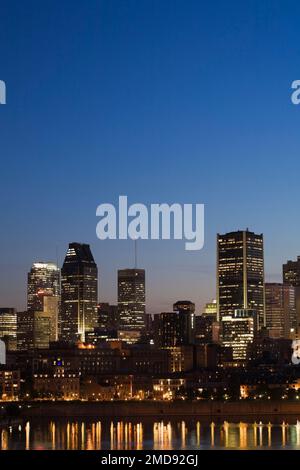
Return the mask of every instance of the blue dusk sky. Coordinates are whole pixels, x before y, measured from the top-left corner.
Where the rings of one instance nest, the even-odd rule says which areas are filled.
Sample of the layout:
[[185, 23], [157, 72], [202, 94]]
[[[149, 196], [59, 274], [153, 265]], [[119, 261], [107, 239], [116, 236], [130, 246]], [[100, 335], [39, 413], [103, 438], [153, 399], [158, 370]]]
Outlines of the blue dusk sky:
[[206, 1], [194, 0], [0, 0], [0, 77], [7, 85], [7, 105], [0, 105], [1, 217], [0, 246], [0, 305], [23, 309], [26, 304], [26, 274], [33, 261], [58, 261], [61, 266], [69, 241], [89, 242], [99, 269], [100, 301], [116, 302], [116, 269], [134, 266], [134, 246], [132, 241], [101, 241], [96, 238], [96, 207], [103, 202], [117, 203], [118, 195], [127, 195], [130, 203], [205, 203], [205, 247], [199, 252], [185, 252], [183, 241], [140, 241], [138, 247], [138, 266], [146, 269], [147, 289], [147, 311], [152, 313], [170, 309], [173, 302], [181, 298], [194, 300], [200, 312], [203, 304], [215, 296], [216, 233], [246, 228], [264, 234], [266, 280], [281, 281], [281, 263], [300, 254], [299, 180], [300, 166], [300, 107], [291, 103], [291, 82], [300, 78], [300, 2], [291, 0]]

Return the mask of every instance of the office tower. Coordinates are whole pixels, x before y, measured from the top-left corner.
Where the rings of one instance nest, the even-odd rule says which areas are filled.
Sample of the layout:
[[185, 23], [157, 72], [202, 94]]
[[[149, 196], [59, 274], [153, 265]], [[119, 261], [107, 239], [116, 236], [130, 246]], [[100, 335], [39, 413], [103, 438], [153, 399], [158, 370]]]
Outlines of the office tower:
[[295, 288], [291, 286], [278, 283], [265, 283], [265, 298], [266, 320], [266, 326], [268, 334], [270, 338], [294, 338], [296, 334], [297, 324], [296, 309]]
[[71, 243], [70, 242], [61, 272], [61, 323], [60, 327], [61, 333], [61, 339], [68, 342], [85, 341], [85, 333], [94, 329], [97, 325], [98, 320], [97, 318], [98, 274], [97, 266], [92, 255], [89, 244]]
[[173, 304], [173, 311], [187, 311], [194, 315], [195, 312], [195, 304], [192, 302], [188, 300], [179, 300]]
[[263, 238], [262, 234], [258, 235], [247, 230], [232, 232], [223, 235], [217, 234], [217, 287], [218, 319], [221, 321], [224, 316], [232, 315], [236, 309], [251, 309], [256, 311], [258, 316], [259, 328], [265, 326], [264, 274], [264, 259]]
[[97, 309], [98, 323], [97, 327], [95, 327], [93, 331], [86, 332], [86, 342], [92, 345], [96, 345], [112, 339], [117, 339], [118, 335], [117, 331], [118, 325], [118, 305], [111, 305], [108, 303], [102, 302], [97, 305]]
[[116, 305], [111, 305], [107, 303], [102, 302], [97, 305], [98, 321], [98, 328], [104, 330], [110, 330], [117, 329], [118, 327], [118, 306]]
[[215, 317], [211, 315], [196, 315], [195, 318], [195, 338], [197, 342], [201, 342], [208, 343], [213, 342], [213, 326], [215, 321]]
[[296, 261], [292, 261], [290, 260], [283, 264], [283, 283], [286, 285], [292, 286], [295, 288], [296, 304], [297, 326], [297, 331], [299, 334], [300, 318], [300, 256], [298, 256]]
[[156, 342], [159, 347], [164, 348], [171, 348], [179, 346], [192, 344], [194, 339], [194, 328], [191, 311], [180, 310], [182, 311], [165, 312], [155, 315], [154, 319], [156, 334]]
[[233, 361], [245, 361], [247, 358], [247, 353], [249, 346], [253, 341], [257, 330], [257, 319], [255, 311], [244, 309], [236, 309], [232, 315], [224, 315], [222, 318], [222, 345], [225, 347], [232, 348]]
[[7, 350], [17, 350], [17, 314], [15, 308], [0, 308], [0, 338], [5, 342]]
[[300, 286], [300, 256], [298, 256], [296, 261], [289, 260], [284, 264], [283, 265], [283, 282], [286, 284], [296, 287]]
[[182, 321], [187, 332], [187, 337], [188, 344], [190, 344], [194, 342], [195, 325], [195, 304], [192, 302], [188, 300], [179, 300], [173, 304], [173, 310], [174, 312], [178, 312], [182, 314], [182, 318], [186, 319]]
[[60, 293], [60, 271], [56, 264], [52, 263], [36, 262], [38, 263], [34, 263], [28, 275], [27, 298], [27, 309], [33, 311], [43, 311], [43, 295], [50, 295], [57, 296], [59, 299]]
[[120, 326], [119, 329], [124, 330], [131, 330], [142, 331], [145, 327], [145, 270], [141, 269], [123, 269], [118, 271], [118, 306]]
[[34, 348], [39, 349], [49, 349], [50, 340], [51, 332], [51, 316], [47, 313], [43, 311], [34, 311], [34, 319], [33, 326], [34, 324], [33, 344]]
[[33, 349], [34, 345], [34, 313], [32, 310], [26, 311], [17, 312], [17, 350], [22, 351]]
[[216, 300], [212, 300], [212, 301], [205, 304], [204, 310], [202, 315], [205, 316], [210, 316], [215, 318], [216, 320], [217, 318], [217, 302]]
[[57, 296], [45, 295], [43, 301], [43, 313], [49, 317], [50, 324], [49, 339], [52, 343], [53, 342], [58, 340], [58, 323], [59, 303], [59, 299]]

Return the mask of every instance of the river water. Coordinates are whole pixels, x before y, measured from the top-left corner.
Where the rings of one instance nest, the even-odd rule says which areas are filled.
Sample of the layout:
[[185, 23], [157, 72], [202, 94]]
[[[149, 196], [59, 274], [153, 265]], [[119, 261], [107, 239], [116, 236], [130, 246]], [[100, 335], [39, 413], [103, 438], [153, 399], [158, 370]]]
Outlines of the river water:
[[224, 421], [216, 423], [210, 421], [196, 420], [169, 419], [160, 420], [147, 418], [139, 420], [123, 419], [118, 420], [86, 419], [71, 419], [60, 418], [56, 419], [33, 419], [12, 425], [0, 426], [0, 450], [7, 450], [25, 449], [30, 450], [60, 450], [141, 449], [175, 450], [184, 449], [300, 449], [300, 421], [288, 422], [242, 422], [232, 423]]

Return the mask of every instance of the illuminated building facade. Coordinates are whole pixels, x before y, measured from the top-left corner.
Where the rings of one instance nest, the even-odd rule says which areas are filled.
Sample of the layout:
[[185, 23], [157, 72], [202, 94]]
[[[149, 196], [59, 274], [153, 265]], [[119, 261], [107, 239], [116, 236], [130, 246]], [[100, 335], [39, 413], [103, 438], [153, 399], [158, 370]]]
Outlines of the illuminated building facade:
[[184, 345], [192, 344], [194, 337], [194, 315], [188, 310], [177, 310], [179, 311], [165, 312], [155, 315], [154, 321], [155, 323], [156, 337], [156, 341], [159, 347], [164, 348], [172, 348]]
[[265, 327], [265, 306], [264, 283], [264, 258], [263, 235], [254, 233], [247, 230], [232, 232], [223, 235], [217, 234], [217, 293], [218, 315], [220, 322], [224, 316], [232, 315], [236, 309], [251, 309], [257, 312], [259, 328]]
[[42, 374], [34, 374], [33, 381], [33, 389], [36, 394], [39, 398], [56, 398], [66, 400], [75, 400], [79, 398], [80, 394], [80, 380], [78, 374], [72, 373], [65, 373], [63, 369], [57, 367], [53, 374], [46, 373]]
[[50, 339], [51, 323], [51, 319], [50, 315], [43, 311], [35, 311], [34, 314], [34, 319], [33, 326], [34, 324], [33, 340], [33, 344], [34, 348], [41, 349], [49, 349]]
[[0, 338], [5, 342], [7, 350], [17, 350], [17, 314], [15, 308], [0, 308]]
[[212, 315], [196, 315], [195, 318], [195, 339], [199, 342], [203, 342], [208, 343], [213, 342], [213, 327], [216, 320], [216, 317]]
[[298, 256], [296, 261], [288, 260], [283, 266], [283, 284], [291, 286], [295, 288], [296, 307], [297, 323], [297, 333], [299, 333], [300, 317], [300, 256]]
[[43, 299], [44, 295], [60, 297], [60, 271], [56, 264], [52, 263], [36, 262], [38, 263], [34, 263], [28, 275], [27, 294], [27, 309], [33, 311], [43, 311]]
[[286, 284], [291, 285], [295, 287], [300, 286], [300, 256], [298, 256], [296, 261], [289, 260], [284, 264], [283, 265], [283, 282]]
[[296, 305], [295, 288], [291, 286], [278, 283], [265, 283], [265, 290], [266, 312], [266, 327], [270, 338], [294, 338], [296, 334], [297, 326]]
[[99, 329], [108, 330], [110, 330], [117, 329], [118, 325], [118, 306], [116, 305], [111, 305], [108, 303], [99, 303], [97, 307], [98, 317], [98, 325]]
[[216, 319], [217, 319], [217, 302], [216, 300], [212, 300], [212, 302], [209, 302], [205, 304], [204, 310], [202, 315], [204, 316], [208, 316], [213, 317]]
[[98, 322], [97, 313], [98, 282], [98, 270], [89, 245], [77, 243], [70, 243], [63, 265], [61, 272], [61, 311], [60, 338], [68, 342], [85, 341], [85, 332], [92, 331], [96, 327]]
[[247, 357], [248, 346], [253, 342], [257, 329], [257, 319], [255, 311], [243, 309], [236, 309], [232, 315], [224, 315], [222, 319], [222, 345], [225, 347], [232, 348], [232, 353], [233, 361], [246, 361]]
[[4, 366], [0, 366], [0, 400], [9, 401], [18, 400], [20, 391], [20, 372], [17, 370], [12, 370]]
[[173, 304], [173, 311], [186, 311], [191, 313], [192, 314], [196, 313], [195, 312], [195, 304], [192, 302], [188, 300], [179, 300]]
[[141, 269], [123, 269], [118, 271], [118, 302], [119, 320], [120, 322], [119, 329], [124, 330], [131, 330], [142, 331], [145, 327], [145, 270]]
[[17, 313], [17, 351], [23, 351], [31, 349], [34, 347], [34, 312], [30, 310], [25, 310], [27, 311], [22, 311]]

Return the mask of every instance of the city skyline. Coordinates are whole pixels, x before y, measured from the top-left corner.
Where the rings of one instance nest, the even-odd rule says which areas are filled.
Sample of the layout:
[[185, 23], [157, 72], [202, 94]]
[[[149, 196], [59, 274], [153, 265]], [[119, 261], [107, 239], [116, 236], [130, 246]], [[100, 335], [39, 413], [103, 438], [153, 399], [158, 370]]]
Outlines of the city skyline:
[[[137, 248], [133, 247], [134, 252], [133, 255], [134, 259], [131, 267], [123, 268], [117, 267], [116, 271], [115, 296], [111, 300], [104, 296], [102, 298], [101, 286], [105, 273], [98, 272], [97, 292], [97, 303], [103, 303], [107, 302], [112, 305], [118, 303], [118, 273], [124, 271], [141, 271], [146, 272], [147, 270], [142, 267], [135, 267], [137, 260]], [[43, 274], [46, 267], [50, 266], [50, 273], [57, 267], [60, 273], [63, 266], [63, 262], [60, 266], [57, 262], [42, 260], [41, 259], [32, 261], [30, 270], [27, 275], [27, 281], [29, 281], [31, 273], [35, 276], [34, 272], [39, 272], [40, 269]], [[269, 281], [270, 277], [264, 268], [264, 280], [265, 284], [279, 283], [280, 284], [285, 282], [283, 270], [285, 266], [296, 265], [300, 257], [296, 254], [290, 259], [286, 260], [281, 264], [280, 275], [278, 275], [276, 281]], [[212, 291], [215, 293], [211, 296], [206, 296], [201, 303], [194, 302], [194, 298], [190, 297], [196, 306], [196, 312], [203, 314], [206, 304], [218, 298], [218, 275], [213, 281], [215, 283]], [[232, 236], [232, 234], [247, 233], [257, 236], [248, 229], [242, 230], [231, 231], [223, 235], [216, 233], [216, 239], [218, 244], [220, 237]], [[147, 301], [146, 304], [146, 313], [151, 314], [160, 313], [167, 310], [162, 307], [159, 309], [154, 311], [148, 308], [148, 298], [147, 291], [150, 292], [146, 282], [145, 284]], [[167, 306], [171, 308], [175, 299], [182, 298], [189, 298], [183, 291], [183, 295], [177, 294], [174, 299], [169, 298]], [[14, 304], [1, 304], [6, 308], [13, 308], [19, 311], [24, 310], [27, 302], [20, 308]], [[67, 244], [69, 246], [76, 245], [88, 246], [91, 254], [92, 252], [90, 247], [87, 243], [72, 242]], [[216, 251], [216, 261], [215, 270], [218, 269], [218, 248]], [[27, 298], [30, 290], [30, 284], [26, 285], [25, 282], [25, 290], [27, 293]], [[263, 246], [263, 258], [265, 253], [265, 246]], [[41, 295], [48, 295], [44, 291]], [[241, 304], [239, 308], [244, 307], [246, 306]], [[99, 268], [97, 262], [95, 266]], [[148, 280], [148, 271], [147, 273], [147, 282]], [[262, 233], [259, 237], [264, 236]], [[90, 256], [94, 259], [93, 255]]]
[[168, 298], [182, 297], [192, 298], [198, 306], [214, 295], [215, 261], [215, 234], [250, 226], [255, 233], [264, 233], [266, 247], [265, 264], [268, 281], [281, 281], [281, 264], [299, 253], [300, 223], [297, 218], [298, 172], [299, 107], [291, 103], [291, 83], [299, 77], [298, 39], [300, 4], [293, 0], [290, 8], [282, 2], [254, 1], [245, 5], [238, 1], [209, 3], [173, 1], [171, 7], [165, 1], [112, 3], [92, 0], [86, 4], [77, 1], [65, 8], [55, 1], [46, 9], [37, 0], [30, 0], [25, 4], [4, 1], [1, 52], [1, 78], [7, 85], [7, 104], [0, 108], [2, 179], [0, 194], [1, 226], [0, 299], [3, 304], [24, 308], [25, 296], [24, 276], [34, 259], [57, 260], [61, 266], [66, 245], [74, 239], [90, 244], [103, 279], [100, 287], [106, 295], [102, 300], [116, 302], [116, 270], [133, 265], [133, 243], [118, 241], [99, 242], [96, 238], [96, 206], [107, 201], [115, 203], [119, 194], [127, 194], [130, 202], [205, 203], [205, 248], [196, 254], [184, 252], [181, 242], [146, 241], [139, 244], [139, 263], [147, 272], [147, 298], [150, 311], [170, 309]]

